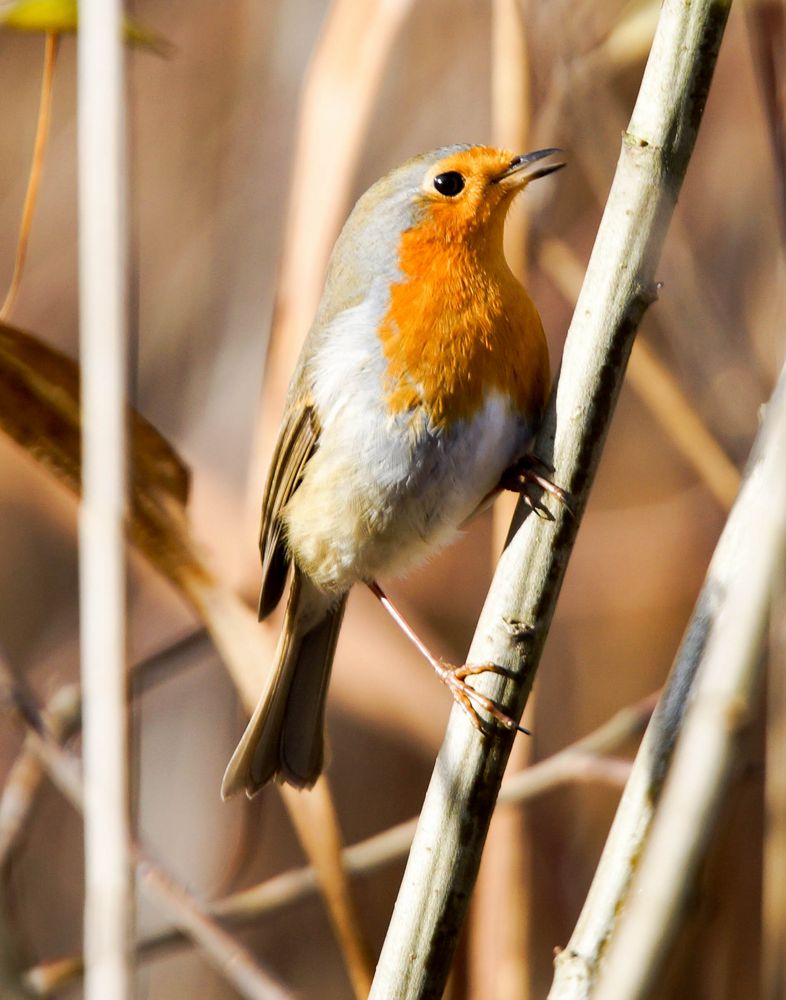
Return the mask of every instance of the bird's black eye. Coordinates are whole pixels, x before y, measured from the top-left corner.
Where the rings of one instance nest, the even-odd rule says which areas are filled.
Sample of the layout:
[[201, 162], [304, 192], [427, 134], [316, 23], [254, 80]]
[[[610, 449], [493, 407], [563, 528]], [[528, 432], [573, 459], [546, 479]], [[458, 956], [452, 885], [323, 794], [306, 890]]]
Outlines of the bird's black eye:
[[454, 171], [449, 171], [435, 176], [433, 183], [436, 190], [441, 194], [447, 197], [454, 197], [460, 193], [465, 187], [465, 180], [461, 173]]

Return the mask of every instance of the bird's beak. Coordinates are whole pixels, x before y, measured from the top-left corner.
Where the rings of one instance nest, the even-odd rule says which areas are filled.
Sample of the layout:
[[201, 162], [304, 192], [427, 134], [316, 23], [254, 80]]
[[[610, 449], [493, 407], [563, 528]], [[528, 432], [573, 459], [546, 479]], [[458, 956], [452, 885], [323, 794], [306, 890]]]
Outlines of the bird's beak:
[[537, 167], [533, 169], [533, 165], [548, 157], [562, 153], [559, 148], [548, 148], [515, 157], [504, 171], [493, 178], [493, 182], [510, 189], [521, 189], [534, 180], [548, 175], [560, 169], [566, 165], [564, 161], [557, 161]]

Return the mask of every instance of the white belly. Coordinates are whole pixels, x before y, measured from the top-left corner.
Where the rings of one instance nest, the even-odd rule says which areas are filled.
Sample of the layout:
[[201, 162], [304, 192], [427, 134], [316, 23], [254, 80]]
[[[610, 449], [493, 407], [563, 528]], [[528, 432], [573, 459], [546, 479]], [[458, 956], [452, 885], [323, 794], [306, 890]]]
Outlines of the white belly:
[[324, 589], [344, 591], [355, 582], [398, 573], [412, 566], [440, 546], [446, 544], [499, 481], [502, 472], [525, 451], [530, 431], [502, 397], [492, 393], [474, 417], [439, 433], [411, 415], [390, 418], [382, 411], [378, 401], [361, 392], [347, 394], [342, 405], [335, 408], [322, 434], [319, 449], [309, 461], [304, 479], [284, 512], [289, 542], [297, 563]]

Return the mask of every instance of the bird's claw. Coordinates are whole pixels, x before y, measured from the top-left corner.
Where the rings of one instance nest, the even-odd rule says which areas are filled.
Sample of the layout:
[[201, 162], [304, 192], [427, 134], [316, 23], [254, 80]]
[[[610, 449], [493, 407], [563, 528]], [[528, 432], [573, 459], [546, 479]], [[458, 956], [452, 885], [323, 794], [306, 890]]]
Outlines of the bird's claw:
[[541, 472], [551, 475], [555, 472], [553, 467], [539, 456], [528, 453], [502, 475], [501, 486], [505, 489], [521, 494], [532, 509], [541, 516], [551, 519], [547, 514], [542, 513], [543, 508], [538, 505], [526, 492], [529, 485], [535, 485], [554, 498], [573, 514], [568, 493]]
[[478, 714], [477, 705], [486, 711], [506, 729], [530, 735], [530, 731], [521, 726], [492, 700], [478, 691], [466, 682], [466, 678], [489, 672], [508, 677], [510, 676], [509, 671], [495, 664], [469, 665], [454, 666], [440, 661], [440, 677], [448, 687], [453, 698], [468, 717], [474, 728], [488, 736], [490, 731], [488, 725]]

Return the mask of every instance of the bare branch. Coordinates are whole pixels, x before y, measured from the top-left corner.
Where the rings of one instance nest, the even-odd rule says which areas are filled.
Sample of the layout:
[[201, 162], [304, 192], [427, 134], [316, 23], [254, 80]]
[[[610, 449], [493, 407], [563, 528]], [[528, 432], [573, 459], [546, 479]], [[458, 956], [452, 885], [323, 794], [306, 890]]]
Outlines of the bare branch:
[[[505, 980], [507, 991], [515, 994], [518, 1000], [529, 1000], [527, 946], [532, 924], [532, 903], [530, 881], [524, 876], [532, 856], [530, 820], [525, 809], [503, 809], [489, 833], [489, 848], [479, 872], [467, 933], [466, 992], [469, 996], [500, 993], [500, 978]], [[531, 20], [528, 0], [493, 0], [491, 7], [491, 94], [492, 140], [496, 147], [522, 153], [530, 150], [530, 125], [533, 119], [532, 96], [532, 70], [527, 32]], [[514, 274], [526, 285], [529, 253], [529, 215], [527, 198], [516, 198], [509, 208], [504, 231], [504, 254]], [[503, 548], [517, 499], [512, 492], [499, 497], [493, 506], [489, 558], [485, 586], [489, 583], [494, 562]], [[532, 741], [518, 741], [513, 750], [510, 767], [522, 771], [531, 761]], [[536, 704], [529, 704], [530, 719], [535, 718]]]
[[[45, 773], [31, 738], [26, 736], [20, 753], [11, 768], [0, 796], [0, 870], [7, 863], [21, 835]], [[56, 692], [50, 700], [44, 714], [48, 728], [58, 742], [62, 742], [72, 733], [81, 717], [81, 702], [78, 687], [74, 685], [65, 685]], [[10, 676], [8, 669], [1, 666], [0, 671]]]
[[681, 728], [687, 700], [695, 685], [696, 673], [712, 630], [726, 604], [726, 595], [735, 565], [733, 558], [736, 542], [751, 526], [748, 502], [751, 494], [748, 480], [734, 508], [715, 553], [694, 613], [671, 671], [666, 688], [638, 753], [633, 772], [621, 801], [587, 899], [570, 941], [558, 957], [550, 1000], [577, 1000], [588, 997], [595, 981], [601, 959], [622, 907], [629, 894], [631, 881], [651, 829], [665, 774], [670, 763], [677, 735]]
[[[781, 583], [786, 563], [786, 366], [770, 403], [746, 473], [745, 484], [721, 537], [702, 595], [705, 603], [715, 603], [692, 692], [644, 856], [639, 862], [617, 932], [612, 934], [597, 993], [598, 1000], [643, 1000], [652, 996], [700, 862], [714, 831], [724, 794], [740, 756], [740, 739], [753, 713], [765, 662], [762, 656], [774, 586]], [[661, 732], [659, 738], [671, 742], [671, 736]]]
[[[728, 11], [727, 3], [704, 0], [687, 5], [675, 0], [666, 0], [632, 119], [624, 139], [617, 172], [567, 340], [560, 383], [537, 443], [539, 452], [556, 466], [556, 480], [571, 492], [576, 516], [556, 508], [552, 522], [530, 517], [515, 526], [494, 578], [470, 651], [470, 663], [496, 663], [510, 670], [516, 682], [491, 677], [477, 684], [518, 719], [532, 683], [576, 531], [598, 463], [638, 322], [655, 295], [655, 268], [700, 123]], [[495, 730], [490, 737], [477, 733], [461, 714], [453, 713], [436, 765], [371, 992], [373, 1000], [397, 996], [400, 1000], [441, 996], [478, 867], [481, 851], [511, 744], [510, 737]]]
[[215, 968], [227, 978], [242, 996], [254, 1000], [285, 1000], [292, 995], [259, 966], [248, 951], [218, 925], [185, 889], [160, 868], [137, 851], [137, 869], [141, 888], [152, 901], [156, 902], [169, 919], [196, 942]]

